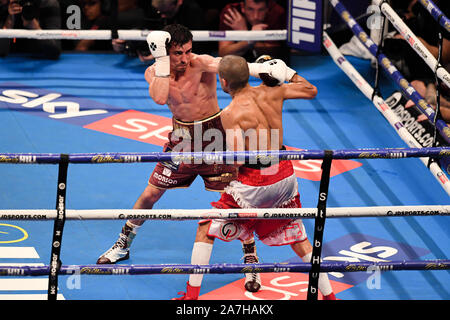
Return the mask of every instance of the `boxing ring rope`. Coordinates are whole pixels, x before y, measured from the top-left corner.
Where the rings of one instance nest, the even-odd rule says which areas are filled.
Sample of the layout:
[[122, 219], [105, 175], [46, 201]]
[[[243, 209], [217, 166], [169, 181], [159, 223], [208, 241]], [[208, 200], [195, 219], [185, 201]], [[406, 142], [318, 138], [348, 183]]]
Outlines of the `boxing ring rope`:
[[416, 36], [411, 30], [402, 20], [392, 8], [383, 0], [373, 0], [373, 4], [378, 5], [383, 13], [389, 20], [392, 24], [400, 33], [411, 47], [418, 55], [422, 57], [425, 62], [430, 68], [434, 73], [435, 71], [437, 75], [450, 89], [450, 75], [444, 67], [438, 63], [434, 57], [429, 51]]
[[424, 114], [425, 114], [430, 122], [431, 123], [436, 126], [437, 130], [447, 143], [450, 144], [450, 129], [446, 123], [442, 120], [438, 118], [434, 124], [435, 112], [433, 109], [404, 77], [383, 53], [379, 53], [378, 47], [361, 27], [353, 18], [346, 8], [337, 0], [329, 0], [329, 1], [342, 18], [348, 25], [353, 32], [374, 57], [376, 57], [382, 67], [399, 87], [406, 96], [414, 102], [416, 107]]
[[434, 3], [433, 1], [429, 0], [420, 0], [417, 2], [421, 3], [424, 8], [428, 10], [428, 11], [432, 16], [443, 28], [447, 30], [447, 32], [450, 32], [450, 21]]
[[[187, 220], [210, 219], [247, 219], [251, 218], [266, 219], [278, 219], [315, 218], [317, 215], [317, 208], [255, 208], [251, 209], [75, 209], [66, 209], [65, 220], [126, 220], [130, 219], [153, 220]], [[450, 215], [450, 205], [424, 205], [420, 206], [382, 206], [360, 207], [327, 207], [327, 218], [359, 217], [420, 216], [433, 216], [440, 215], [445, 216]], [[58, 214], [57, 210], [45, 209], [0, 209], [0, 220], [52, 220], [56, 218]]]
[[[76, 163], [80, 164], [87, 163], [134, 163], [170, 161], [194, 163], [199, 161], [203, 161], [207, 163], [224, 163], [238, 161], [244, 161], [247, 163], [256, 163], [259, 161], [264, 164], [268, 164], [272, 161], [281, 160], [298, 160], [323, 159], [327, 152], [332, 152], [332, 159], [393, 159], [427, 157], [434, 157], [439, 158], [450, 156], [450, 147], [430, 147], [428, 148], [371, 148], [349, 149], [323, 150], [293, 150], [259, 151], [235, 151], [197, 152], [158, 152], [136, 153], [75, 153], [66, 155], [69, 163]], [[58, 164], [64, 154], [50, 153], [0, 153], [0, 163], [33, 164]]]
[[[139, 275], [162, 274], [202, 274], [254, 273], [307, 272], [311, 271], [311, 263], [262, 263], [260, 264], [217, 264], [203, 265], [181, 264], [141, 265], [62, 265], [59, 271], [60, 275], [72, 275], [75, 273], [87, 275]], [[345, 262], [322, 262], [320, 269], [321, 272], [358, 272], [374, 270], [384, 271], [417, 270], [446, 270], [450, 269], [450, 260], [440, 259], [418, 261], [405, 260], [382, 262], [361, 262], [357, 263]], [[47, 276], [50, 270], [50, 266], [0, 266], [0, 276]]]
[[[110, 40], [114, 38], [112, 30], [37, 30], [15, 29], [0, 29], [0, 38], [23, 38], [45, 40], [51, 39], [80, 40]], [[244, 40], [265, 41], [269, 41], [286, 40], [287, 36], [287, 30], [261, 30], [251, 31], [251, 34], [246, 30], [215, 31], [197, 30], [192, 31], [194, 41], [240, 41]], [[140, 40], [145, 41], [150, 30], [118, 30], [118, 39], [125, 40]]]
[[[412, 148], [421, 148], [420, 144], [406, 128], [399, 117], [378, 94], [374, 94], [374, 89], [370, 85], [353, 66], [342, 54], [325, 31], [323, 37], [323, 44], [326, 49], [336, 64], [352, 81], [361, 92], [370, 100], [371, 100], [379, 112], [383, 115], [405, 143]], [[444, 190], [450, 195], [450, 183], [446, 175], [441, 168], [436, 162], [429, 162], [429, 158], [420, 157], [420, 159], [429, 170]]]
[[[317, 300], [319, 272], [329, 272], [333, 271], [350, 272], [373, 270], [385, 271], [400, 270], [450, 270], [450, 260], [442, 259], [419, 261], [398, 261], [371, 263], [322, 263], [320, 258], [325, 220], [328, 212], [329, 217], [384, 216], [409, 216], [450, 215], [450, 206], [409, 206], [350, 208], [326, 208], [331, 163], [333, 159], [396, 159], [428, 156], [436, 158], [450, 155], [450, 148], [442, 147], [434, 148], [394, 148], [382, 149], [273, 151], [235, 152], [133, 153], [99, 153], [65, 154], [0, 153], [0, 163], [11, 164], [59, 164], [56, 210], [0, 210], [0, 219], [36, 221], [54, 219], [51, 260], [48, 266], [0, 266], [0, 276], [49, 276], [48, 300], [57, 300], [58, 276], [76, 273], [100, 275], [175, 274], [184, 274], [201, 273], [210, 274], [262, 272], [309, 272], [308, 300]], [[250, 163], [257, 160], [291, 159], [315, 159], [323, 157], [318, 207], [316, 212], [309, 208], [287, 209], [240, 209], [232, 210], [216, 209], [194, 210], [69, 210], [65, 208], [67, 173], [69, 163], [86, 164], [149, 162], [157, 162], [177, 159], [186, 161], [205, 160], [220, 162], [232, 159]], [[60, 257], [63, 230], [66, 219], [124, 219], [135, 218], [148, 220], [153, 219], [173, 220], [215, 218], [238, 219], [281, 219], [291, 219], [295, 217], [315, 218], [314, 241], [311, 263], [232, 264], [194, 265], [101, 265], [62, 265]]]

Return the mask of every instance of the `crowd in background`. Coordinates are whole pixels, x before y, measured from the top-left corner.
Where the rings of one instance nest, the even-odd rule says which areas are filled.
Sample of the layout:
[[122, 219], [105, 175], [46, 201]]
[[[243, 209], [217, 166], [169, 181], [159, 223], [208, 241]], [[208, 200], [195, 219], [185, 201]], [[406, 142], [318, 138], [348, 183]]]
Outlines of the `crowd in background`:
[[[273, 30], [286, 29], [286, 0], [89, 0], [0, 0], [0, 26], [4, 29], [53, 29], [118, 30], [130, 29], [147, 30], [158, 30], [171, 23], [183, 24], [192, 30]], [[12, 52], [32, 52], [41, 58], [50, 59], [58, 59], [62, 51], [110, 51], [137, 57], [144, 62], [153, 60], [145, 41], [103, 40], [40, 40], [19, 38], [15, 39], [0, 38], [0, 56], [5, 56]], [[399, 33], [394, 36], [386, 39], [382, 50], [405, 77], [431, 105], [436, 105], [435, 96], [434, 73], [409, 46]], [[220, 56], [231, 54], [241, 55], [251, 62], [264, 53], [282, 59], [289, 63], [290, 51], [285, 41], [249, 41], [193, 42], [193, 51], [197, 53], [209, 53], [216, 52]], [[390, 4], [419, 38], [433, 55], [437, 58], [438, 44], [437, 35], [440, 27], [417, 0], [389, 0]], [[368, 17], [366, 8], [371, 4], [371, 0], [340, 0], [365, 28], [363, 19]], [[442, 85], [441, 106], [441, 113], [444, 120], [450, 123], [450, 89]], [[450, 64], [450, 34], [444, 30], [441, 63], [448, 71]], [[343, 22], [332, 9], [326, 18], [330, 24], [339, 26]], [[448, 18], [450, 0], [434, 0]], [[337, 44], [348, 39], [337, 31], [332, 36]], [[341, 28], [345, 32], [352, 34], [347, 28]]]
[[[145, 30], [158, 30], [171, 23], [183, 24], [192, 30], [265, 30], [286, 29], [286, 0], [280, 0], [180, 0], [0, 0], [0, 26], [9, 29], [47, 29], [122, 30], [132, 29]], [[12, 52], [32, 51], [44, 58], [57, 59], [61, 51], [73, 50], [78, 51], [114, 51], [136, 56], [143, 60], [151, 60], [146, 43], [142, 41], [125, 41], [117, 39], [112, 41], [96, 40], [30, 41], [30, 39], [0, 39], [0, 56], [4, 56]], [[242, 41], [233, 49], [234, 43], [224, 41], [224, 43], [210, 42], [194, 42], [194, 53], [208, 53], [212, 51], [228, 53], [241, 54], [252, 60], [262, 54], [270, 54], [282, 58], [287, 58], [287, 49], [283, 41], [271, 42], [262, 42]], [[34, 13], [25, 14], [25, 7], [31, 4], [35, 6]], [[77, 25], [75, 20], [76, 8], [80, 8], [79, 12], [81, 16]]]

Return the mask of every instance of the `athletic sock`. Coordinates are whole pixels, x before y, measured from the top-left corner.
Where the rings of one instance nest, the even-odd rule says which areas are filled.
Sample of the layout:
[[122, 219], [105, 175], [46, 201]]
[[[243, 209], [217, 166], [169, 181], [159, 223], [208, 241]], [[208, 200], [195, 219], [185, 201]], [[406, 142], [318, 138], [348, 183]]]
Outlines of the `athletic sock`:
[[[209, 264], [213, 246], [213, 244], [202, 242], [195, 242], [193, 247], [191, 259], [191, 264], [196, 265], [205, 265]], [[189, 284], [192, 286], [197, 287], [201, 286], [202, 281], [203, 277], [203, 274], [191, 274], [189, 277]]]
[[[329, 295], [333, 292], [327, 273], [320, 272], [319, 276], [318, 287], [323, 296], [325, 296]], [[312, 253], [309, 253], [302, 257], [302, 261], [310, 263], [311, 261]]]
[[129, 221], [127, 221], [125, 225], [125, 227], [128, 227], [135, 235], [137, 232], [141, 227], [141, 225], [136, 225], [132, 223]]

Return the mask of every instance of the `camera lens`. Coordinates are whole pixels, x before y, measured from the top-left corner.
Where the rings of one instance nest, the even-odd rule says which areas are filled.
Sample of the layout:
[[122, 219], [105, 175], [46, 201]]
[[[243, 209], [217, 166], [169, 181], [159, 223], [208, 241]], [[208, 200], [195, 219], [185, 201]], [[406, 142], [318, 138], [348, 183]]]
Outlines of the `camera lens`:
[[22, 15], [25, 20], [30, 20], [34, 19], [37, 15], [37, 7], [34, 1], [26, 0], [22, 1], [20, 3], [22, 7]]

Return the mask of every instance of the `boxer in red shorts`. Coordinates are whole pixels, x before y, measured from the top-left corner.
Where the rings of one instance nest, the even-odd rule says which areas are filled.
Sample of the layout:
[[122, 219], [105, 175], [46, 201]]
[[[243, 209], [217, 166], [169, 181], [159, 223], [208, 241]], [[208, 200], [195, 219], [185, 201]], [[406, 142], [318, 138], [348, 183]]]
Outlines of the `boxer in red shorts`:
[[[223, 58], [219, 65], [219, 78], [223, 90], [231, 95], [232, 101], [221, 113], [222, 124], [226, 132], [226, 142], [228, 150], [239, 151], [278, 150], [283, 148], [282, 117], [283, 102], [287, 99], [313, 99], [317, 93], [316, 87], [287, 67], [283, 61], [267, 59], [263, 64], [267, 65], [266, 73], [259, 74], [264, 83], [257, 87], [248, 85], [249, 69], [245, 59], [239, 56], [229, 55]], [[253, 164], [239, 164], [238, 178], [227, 186], [219, 201], [212, 203], [213, 207], [221, 209], [228, 208], [290, 208], [301, 207], [296, 176], [291, 161], [275, 161], [265, 162], [259, 160]], [[192, 255], [205, 255], [198, 244], [213, 244], [215, 238], [227, 241], [238, 239], [244, 242], [252, 238], [254, 231], [263, 243], [271, 246], [290, 245], [296, 254], [305, 262], [311, 262], [312, 247], [308, 240], [304, 226], [300, 219], [292, 220], [288, 219], [268, 220], [255, 219], [241, 220], [214, 219], [200, 222]], [[319, 288], [325, 300], [335, 299], [327, 274], [319, 273]], [[190, 283], [191, 277], [181, 299], [198, 299], [200, 286], [194, 286]]]

